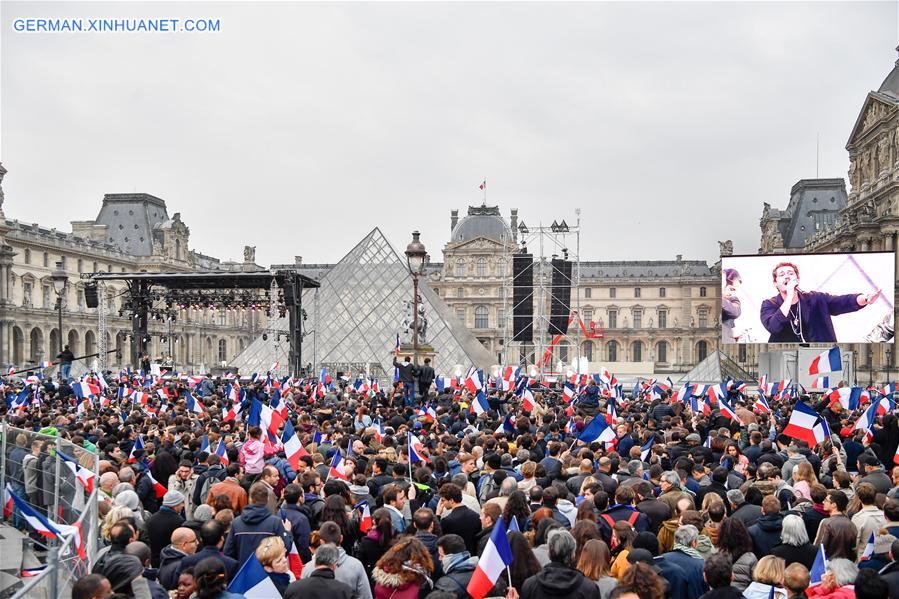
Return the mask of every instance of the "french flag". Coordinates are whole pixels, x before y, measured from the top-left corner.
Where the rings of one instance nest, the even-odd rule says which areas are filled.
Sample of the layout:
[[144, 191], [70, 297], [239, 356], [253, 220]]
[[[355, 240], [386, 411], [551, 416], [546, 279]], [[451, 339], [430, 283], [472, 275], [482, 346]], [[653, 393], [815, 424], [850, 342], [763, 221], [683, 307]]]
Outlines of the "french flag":
[[380, 419], [372, 423], [372, 428], [374, 429], [376, 440], [380, 443], [384, 439], [385, 435], [383, 424]]
[[239, 421], [241, 418], [241, 414], [243, 407], [243, 403], [239, 402], [235, 402], [227, 411], [223, 417], [223, 421], [228, 422], [226, 421], [232, 420]]
[[616, 434], [614, 429], [608, 425], [604, 418], [600, 417], [594, 417], [591, 421], [578, 436], [578, 440], [588, 443], [598, 441], [606, 443], [610, 442], [616, 438]]
[[230, 461], [227, 454], [227, 449], [223, 437], [219, 439], [219, 441], [215, 453], [220, 457], [220, 461], [223, 466], [226, 467], [230, 464]]
[[305, 455], [309, 455], [302, 445], [298, 436], [295, 432], [292, 423], [288, 420], [285, 425], [282, 437], [282, 441], [287, 460], [295, 471], [299, 470], [299, 466], [300, 458]]
[[842, 365], [840, 351], [838, 347], [833, 347], [816, 356], [811, 362], [809, 368], [809, 374], [814, 375], [826, 372], [842, 372]]
[[643, 445], [641, 447], [641, 460], [646, 463], [651, 453], [652, 446], [654, 445], [655, 439], [655, 435], [652, 435], [648, 441]]
[[303, 564], [299, 554], [297, 544], [295, 543], [291, 543], [291, 547], [287, 557], [290, 571], [292, 572], [296, 580], [300, 580], [302, 574]]
[[49, 361], [41, 361], [39, 367], [43, 369], [51, 368], [53, 365], [53, 363]]
[[874, 532], [872, 532], [863, 552], [859, 559], [860, 563], [862, 561], [868, 560], [874, 556], [875, 552], [875, 537]]
[[813, 379], [811, 386], [812, 389], [830, 389], [830, 383], [828, 376], [817, 377], [817, 378]]
[[809, 588], [812, 588], [821, 584], [823, 576], [826, 572], [828, 564], [828, 560], [824, 549], [824, 545], [821, 544], [810, 571], [810, 579]]
[[428, 459], [425, 457], [422, 443], [417, 437], [410, 432], [408, 436], [409, 458], [411, 463], [419, 463], [417, 462], [427, 463]]
[[205, 412], [202, 405], [191, 393], [187, 392], [186, 395], [186, 406], [188, 411], [201, 415], [205, 414]]
[[370, 509], [369, 505], [367, 501], [362, 501], [354, 506], [354, 509], [360, 511], [361, 517], [359, 524], [360, 532], [365, 533], [369, 532], [373, 525]]
[[497, 428], [494, 434], [513, 434], [515, 431], [514, 423], [512, 421], [512, 414], [510, 411], [505, 417]]
[[438, 393], [443, 393], [448, 390], [453, 388], [455, 386], [453, 377], [442, 376], [438, 376], [435, 380], [435, 385]]
[[525, 411], [532, 411], [536, 408], [537, 403], [533, 394], [529, 389], [525, 388], [521, 394], [522, 402], [522, 406]]
[[19, 511], [21, 516], [33, 529], [44, 537], [57, 539], [66, 543], [74, 539], [79, 557], [86, 560], [86, 555], [82, 533], [81, 524], [71, 525], [52, 523], [45, 517], [33, 509], [30, 505], [13, 493], [11, 489], [6, 489], [7, 497], [11, 498], [15, 506]]
[[89, 469], [81, 465], [74, 457], [67, 455], [60, 451], [58, 452], [59, 457], [63, 459], [64, 463], [72, 472], [85, 489], [87, 493], [92, 493], [94, 486], [95, 474]]
[[826, 421], [811, 407], [799, 400], [795, 405], [789, 421], [783, 432], [784, 434], [807, 442], [811, 448], [827, 438], [830, 434]]
[[772, 411], [764, 395], [761, 390], [759, 390], [755, 401], [754, 406], [758, 412], [763, 413], [771, 413]]
[[726, 399], [722, 397], [719, 401], [719, 407], [721, 414], [725, 416], [730, 419], [735, 420], [737, 423], [742, 424], [741, 420], [736, 414], [732, 407], [729, 404]]
[[860, 416], [853, 428], [853, 430], [862, 430], [870, 432], [874, 423], [877, 414], [878, 406], [876, 405], [872, 405]]
[[890, 396], [883, 396], [875, 403], [877, 410], [877, 415], [883, 415], [891, 412], [895, 410], [895, 403]]
[[243, 564], [228, 587], [229, 592], [242, 595], [247, 599], [270, 599], [281, 596], [281, 594], [253, 552]]
[[489, 405], [486, 399], [486, 397], [483, 391], [479, 391], [476, 395], [472, 401], [471, 407], [473, 412], [478, 415], [485, 413], [489, 410]]
[[715, 403], [728, 396], [723, 384], [718, 384], [720, 385], [715, 385], [708, 388], [707, 395], [711, 402]]
[[140, 450], [144, 450], [144, 445], [142, 439], [139, 435], [131, 450], [127, 459], [127, 463], [133, 463], [137, 461], [136, 452]]
[[336, 451], [330, 465], [328, 476], [329, 479], [333, 477], [344, 481], [348, 481], [348, 478], [345, 472], [345, 460], [339, 451]]
[[861, 403], [862, 391], [862, 387], [843, 387], [832, 390], [827, 396], [829, 402], [833, 402], [834, 400], [838, 400], [843, 408], [850, 411], [857, 409]]
[[672, 399], [675, 402], [685, 402], [690, 396], [690, 391], [692, 387], [689, 383], [687, 383], [677, 390]]
[[512, 366], [507, 366], [504, 370], [502, 378], [503, 382], [503, 391], [508, 391], [514, 388], [515, 384], [520, 372], [520, 367], [513, 368]]
[[574, 398], [576, 394], [574, 387], [568, 382], [565, 382], [563, 390], [563, 396], [566, 402], [567, 403], [571, 402]]
[[616, 403], [614, 399], [610, 399], [607, 405], [607, 410], [606, 419], [607, 423], [611, 425], [614, 424], [617, 417]]
[[472, 368], [469, 372], [464, 383], [465, 388], [473, 395], [477, 395], [483, 388], [480, 376], [478, 370]]
[[881, 394], [886, 396], [892, 398], [895, 393], [897, 389], [896, 383], [889, 383], [881, 389]]
[[313, 441], [317, 446], [321, 444], [329, 441], [329, 435], [319, 432], [321, 431], [316, 431], [313, 435]]
[[513, 562], [513, 556], [508, 540], [505, 519], [500, 518], [494, 527], [489, 540], [478, 562], [475, 570], [466, 589], [467, 593], [474, 599], [482, 599], [488, 595], [503, 572]]
[[157, 498], [161, 498], [167, 493], [167, 488], [156, 480], [149, 469], [147, 469], [146, 474], [149, 479], [153, 484], [153, 487]]
[[13, 511], [14, 505], [11, 488], [8, 482], [3, 491], [4, 499], [3, 504], [3, 508], [4, 518], [8, 520], [12, 518]]

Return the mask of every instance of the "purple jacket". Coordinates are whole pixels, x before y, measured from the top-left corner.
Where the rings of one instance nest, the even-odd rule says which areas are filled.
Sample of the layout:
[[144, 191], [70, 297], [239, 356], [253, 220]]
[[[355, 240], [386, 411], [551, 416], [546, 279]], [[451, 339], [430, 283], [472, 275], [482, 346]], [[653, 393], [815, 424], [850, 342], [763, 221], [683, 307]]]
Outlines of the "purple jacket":
[[798, 309], [794, 308], [794, 312], [801, 312], [801, 324], [802, 340], [792, 329], [789, 316], [785, 316], [779, 311], [784, 301], [780, 295], [767, 299], [761, 304], [760, 317], [763, 326], [771, 333], [768, 342], [828, 342], [832, 343], [837, 341], [831, 316], [857, 311], [861, 308], [857, 301], [858, 294], [834, 295], [818, 292], [803, 292], [799, 293]]

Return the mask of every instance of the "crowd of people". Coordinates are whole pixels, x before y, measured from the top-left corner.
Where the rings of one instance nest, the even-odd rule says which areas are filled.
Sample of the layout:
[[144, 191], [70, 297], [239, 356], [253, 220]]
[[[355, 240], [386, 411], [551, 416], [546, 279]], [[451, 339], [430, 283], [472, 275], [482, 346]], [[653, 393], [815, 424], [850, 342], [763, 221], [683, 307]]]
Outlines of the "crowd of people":
[[[497, 526], [506, 532], [512, 559], [486, 596], [528, 599], [690, 599], [899, 598], [899, 467], [891, 468], [899, 445], [899, 420], [891, 413], [881, 414], [867, 431], [853, 427], [864, 406], [851, 411], [825, 397], [801, 397], [831, 424], [832, 435], [813, 447], [783, 433], [797, 398], [771, 399], [764, 411], [733, 386], [729, 398], [732, 410], [691, 411], [691, 402], [676, 400], [670, 388], [647, 385], [625, 398], [603, 381], [590, 380], [573, 398], [554, 384], [534, 383], [525, 402], [518, 384], [503, 392], [484, 384], [488, 409], [472, 410], [472, 394], [457, 387], [412, 394], [397, 389], [357, 391], [354, 381], [338, 377], [322, 392], [316, 381], [244, 381], [239, 394], [234, 379], [143, 379], [107, 374], [101, 393], [109, 401], [82, 401], [67, 382], [43, 382], [36, 401], [3, 410], [8, 424], [31, 432], [7, 441], [7, 480], [33, 504], [52, 512], [46, 460], [35, 459], [53, 437], [61, 437], [87, 465], [99, 456], [99, 531], [102, 548], [72, 590], [73, 599], [141, 598], [240, 599], [233, 586], [244, 566], [256, 559], [271, 582], [272, 599], [465, 599], [483, 572], [480, 561]], [[246, 402], [268, 406], [276, 394], [289, 417], [273, 440]], [[78, 484], [65, 468], [59, 471], [60, 509], [77, 509]], [[580, 441], [594, 417], [609, 421], [615, 438]], [[286, 426], [293, 426], [303, 451], [280, 444]], [[147, 396], [119, 393], [145, 385]], [[15, 397], [16, 382], [6, 382]]]

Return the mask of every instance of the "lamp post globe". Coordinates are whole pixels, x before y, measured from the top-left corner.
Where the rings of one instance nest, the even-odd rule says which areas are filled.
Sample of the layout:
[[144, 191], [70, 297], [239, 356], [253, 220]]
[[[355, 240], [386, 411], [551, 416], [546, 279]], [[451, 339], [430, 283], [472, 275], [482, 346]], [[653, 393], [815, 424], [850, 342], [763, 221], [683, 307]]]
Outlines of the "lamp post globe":
[[426, 263], [427, 253], [425, 246], [420, 240], [420, 231], [412, 231], [413, 240], [408, 245], [405, 251], [408, 267], [410, 272], [413, 276], [423, 274], [423, 270]]

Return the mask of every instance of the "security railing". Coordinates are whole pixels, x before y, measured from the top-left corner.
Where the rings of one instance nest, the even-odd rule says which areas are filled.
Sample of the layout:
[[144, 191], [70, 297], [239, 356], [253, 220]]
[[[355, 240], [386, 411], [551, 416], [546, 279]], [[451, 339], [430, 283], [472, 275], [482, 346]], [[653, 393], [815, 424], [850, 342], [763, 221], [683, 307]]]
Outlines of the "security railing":
[[[68, 525], [80, 530], [83, 552], [78, 551], [78, 537], [74, 535], [59, 539], [37, 534], [34, 528], [26, 519], [22, 509], [14, 505], [10, 511], [5, 504], [0, 518], [31, 537], [30, 543], [34, 546], [35, 554], [45, 568], [36, 575], [25, 579], [25, 586], [16, 592], [13, 597], [55, 598], [68, 595], [74, 580], [88, 573], [98, 550], [99, 536], [98, 513], [99, 471], [99, 456], [94, 452], [57, 436], [14, 427], [3, 421], [0, 425], [0, 489], [7, 498], [7, 490], [15, 495], [26, 508], [48, 521], [52, 525]], [[93, 489], [89, 494], [74, 471], [80, 468], [82, 480], [86, 470], [93, 473]]]

